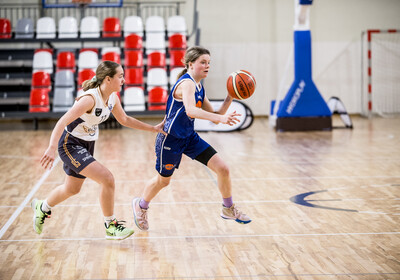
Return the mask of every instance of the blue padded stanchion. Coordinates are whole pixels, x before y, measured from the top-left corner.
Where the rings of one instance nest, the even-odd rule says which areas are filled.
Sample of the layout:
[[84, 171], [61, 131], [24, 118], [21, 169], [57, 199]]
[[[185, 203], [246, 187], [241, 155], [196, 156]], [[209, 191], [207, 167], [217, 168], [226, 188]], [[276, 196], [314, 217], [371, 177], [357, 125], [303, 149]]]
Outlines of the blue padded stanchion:
[[[312, 79], [312, 75], [311, 34], [310, 30], [294, 30], [294, 82], [279, 106], [277, 113], [277, 117], [275, 129], [278, 131], [293, 131], [316, 130], [332, 130], [332, 114], [327, 104], [321, 95]], [[308, 1], [309, 5], [313, 2]], [[308, 2], [304, 0], [302, 2]]]

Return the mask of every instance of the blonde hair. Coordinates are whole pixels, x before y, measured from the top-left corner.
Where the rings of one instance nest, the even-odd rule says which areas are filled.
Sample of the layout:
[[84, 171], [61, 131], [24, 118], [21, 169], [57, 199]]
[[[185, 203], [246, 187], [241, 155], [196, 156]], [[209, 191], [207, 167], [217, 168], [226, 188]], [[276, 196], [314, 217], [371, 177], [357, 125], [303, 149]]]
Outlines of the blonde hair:
[[184, 63], [185, 67], [178, 75], [177, 78], [178, 79], [186, 73], [187, 73], [189, 67], [189, 63], [191, 62], [195, 62], [199, 57], [205, 54], [211, 55], [209, 50], [199, 46], [195, 46], [186, 50], [183, 63]]
[[117, 68], [121, 65], [117, 63], [112, 61], [102, 61], [98, 66], [96, 70], [96, 74], [92, 79], [84, 81], [82, 85], [83, 90], [86, 91], [90, 89], [98, 87], [103, 81], [107, 76], [112, 77], [117, 73]]

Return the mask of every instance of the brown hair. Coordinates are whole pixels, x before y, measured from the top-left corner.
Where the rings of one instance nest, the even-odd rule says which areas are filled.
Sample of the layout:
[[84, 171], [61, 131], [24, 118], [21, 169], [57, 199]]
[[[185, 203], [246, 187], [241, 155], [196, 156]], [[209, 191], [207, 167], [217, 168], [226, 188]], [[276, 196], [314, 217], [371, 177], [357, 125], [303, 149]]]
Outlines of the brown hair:
[[186, 73], [187, 73], [189, 66], [189, 62], [194, 62], [201, 56], [205, 54], [211, 55], [209, 50], [199, 46], [195, 46], [186, 50], [186, 52], [184, 58], [185, 69], [184, 69], [178, 74], [177, 79], [178, 79]]
[[96, 70], [96, 75], [92, 79], [84, 81], [82, 85], [83, 90], [86, 91], [90, 89], [98, 87], [103, 81], [107, 76], [112, 77], [117, 73], [116, 69], [121, 65], [117, 63], [112, 61], [102, 61], [98, 66]]

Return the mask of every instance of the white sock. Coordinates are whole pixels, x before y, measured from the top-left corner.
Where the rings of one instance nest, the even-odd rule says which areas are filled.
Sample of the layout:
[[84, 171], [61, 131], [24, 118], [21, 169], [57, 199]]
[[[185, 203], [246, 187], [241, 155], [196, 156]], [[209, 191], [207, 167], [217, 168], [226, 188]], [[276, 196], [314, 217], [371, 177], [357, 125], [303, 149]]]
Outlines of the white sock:
[[108, 216], [104, 216], [104, 221], [106, 225], [107, 229], [108, 228], [110, 223], [115, 219], [115, 215], [114, 215], [107, 217]]
[[42, 206], [41, 205], [41, 209], [43, 212], [47, 212], [51, 211], [51, 209], [52, 207], [48, 205], [47, 198], [45, 201], [44, 199]]

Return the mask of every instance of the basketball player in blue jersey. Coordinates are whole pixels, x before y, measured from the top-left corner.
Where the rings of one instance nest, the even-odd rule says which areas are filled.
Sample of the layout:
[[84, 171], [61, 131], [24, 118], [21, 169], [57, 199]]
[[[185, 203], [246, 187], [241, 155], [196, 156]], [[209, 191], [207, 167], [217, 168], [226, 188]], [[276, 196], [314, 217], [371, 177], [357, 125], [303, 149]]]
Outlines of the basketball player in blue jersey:
[[51, 168], [54, 161], [57, 146], [59, 155], [64, 164], [64, 170], [67, 175], [64, 184], [59, 186], [52, 190], [47, 199], [43, 200], [34, 199], [31, 204], [34, 213], [33, 220], [34, 229], [38, 234], [42, 233], [44, 220], [51, 216], [51, 208], [79, 192], [86, 177], [100, 184], [101, 188], [100, 197], [100, 203], [104, 217], [106, 235], [106, 239], [124, 239], [133, 234], [134, 230], [124, 226], [123, 221], [117, 220], [114, 214], [114, 199], [115, 185], [114, 178], [111, 172], [93, 157], [94, 146], [99, 134], [98, 125], [106, 120], [112, 112], [119, 123], [127, 127], [167, 134], [162, 130], [164, 122], [154, 126], [149, 125], [126, 115], [116, 93], [120, 91], [124, 81], [124, 73], [122, 67], [117, 63], [110, 61], [103, 61], [97, 68], [95, 76], [90, 80], [85, 81], [82, 86], [84, 91], [76, 100], [72, 108], [59, 119], [52, 132], [49, 145], [40, 161], [44, 168]]
[[207, 77], [210, 65], [210, 52], [206, 49], [199, 47], [192, 47], [186, 51], [184, 60], [185, 68], [172, 88], [167, 103], [164, 131], [169, 135], [158, 133], [155, 148], [157, 157], [156, 164], [157, 175], [147, 183], [142, 197], [132, 199], [132, 205], [135, 222], [139, 229], [144, 230], [149, 229], [147, 214], [150, 201], [156, 196], [161, 189], [169, 185], [171, 177], [177, 167], [178, 168], [183, 154], [205, 165], [217, 174], [219, 190], [223, 199], [221, 217], [245, 224], [251, 222], [250, 218], [239, 210], [233, 203], [231, 181], [228, 167], [214, 149], [194, 131], [194, 119], [197, 118], [209, 120], [215, 123], [220, 123], [232, 125], [238, 121], [236, 112], [226, 114], [233, 98], [228, 95], [218, 111], [214, 112], [213, 108], [205, 93], [201, 80]]

